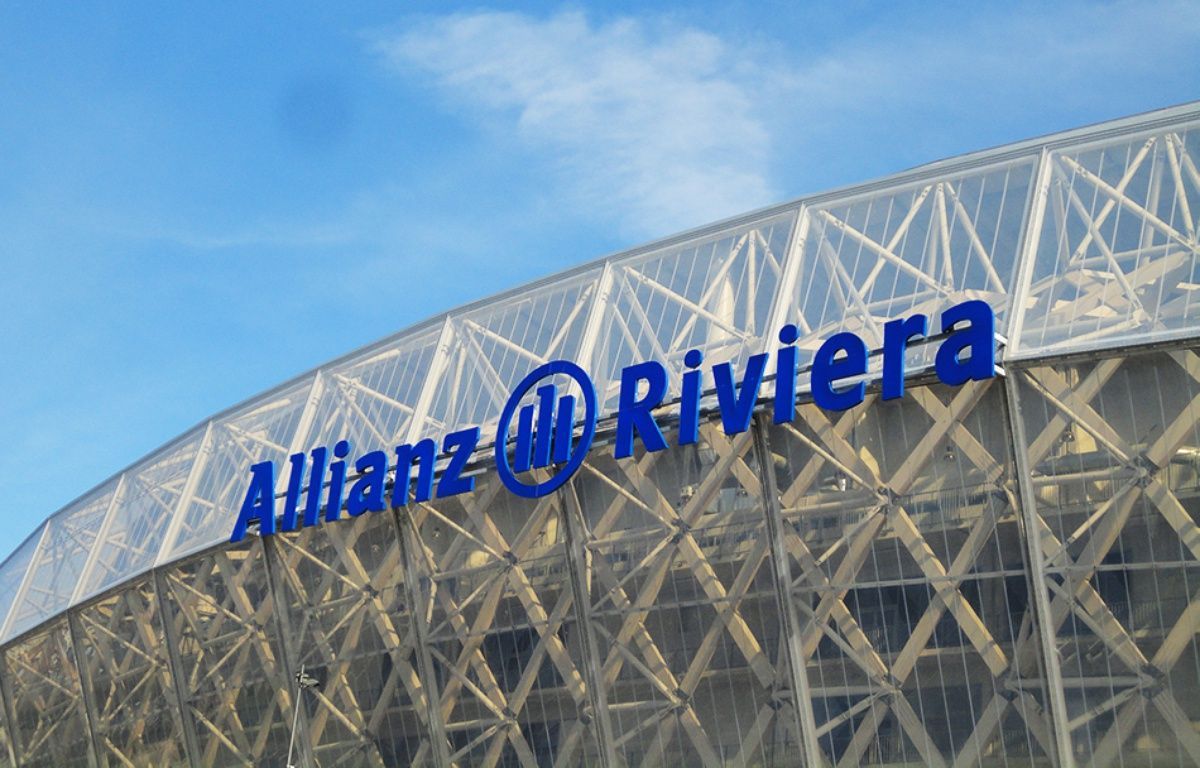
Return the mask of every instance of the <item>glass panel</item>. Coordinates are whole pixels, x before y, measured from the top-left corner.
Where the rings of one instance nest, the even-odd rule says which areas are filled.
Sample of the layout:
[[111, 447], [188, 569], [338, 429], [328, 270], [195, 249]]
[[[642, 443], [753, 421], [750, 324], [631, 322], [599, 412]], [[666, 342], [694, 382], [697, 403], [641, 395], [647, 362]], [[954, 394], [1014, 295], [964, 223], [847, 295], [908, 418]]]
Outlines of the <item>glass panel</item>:
[[[784, 317], [799, 328], [800, 363], [805, 366], [823, 341], [839, 331], [851, 331], [861, 336], [872, 350], [882, 348], [884, 323], [922, 312], [930, 318], [930, 334], [940, 332], [939, 312], [967, 299], [985, 299], [997, 313], [997, 329], [1004, 329], [1016, 267], [1021, 234], [1037, 157], [1033, 156], [937, 179], [903, 184], [806, 208], [802, 243], [792, 252], [794, 284], [782, 287], [781, 300], [787, 308]], [[910, 351], [909, 366], [914, 367], [930, 363], [931, 348]]]
[[28, 767], [61, 768], [88, 767], [92, 746], [86, 723], [80, 682], [65, 617], [5, 649], [6, 685], [16, 721], [13, 726], [18, 764]]
[[453, 761], [467, 765], [587, 765], [596, 763], [595, 722], [584, 711], [589, 709], [578, 620], [569, 583], [557, 495], [530, 502], [506, 492], [492, 474], [472, 493], [410, 508], [417, 541], [416, 565], [428, 594], [429, 649]]
[[76, 610], [83, 661], [81, 671], [85, 675], [92, 700], [93, 723], [102, 751], [100, 765], [153, 767], [186, 763], [180, 717], [175, 696], [159, 608], [151, 578], [147, 576], [98, 602]]
[[46, 521], [48, 528], [29, 567], [29, 575], [18, 596], [5, 635], [6, 639], [15, 636], [63, 610], [70, 602], [87, 559], [121, 484], [119, 479], [108, 483]]
[[428, 725], [427, 685], [418, 677], [417, 642], [403, 586], [404, 567], [392, 513], [385, 512], [274, 537], [277, 590], [288, 607], [285, 624], [293, 655], [308, 674], [320, 681], [319, 696], [304, 695], [309, 721], [305, 732], [319, 765], [393, 766], [433, 764]]
[[97, 543], [89, 568], [81, 577], [81, 585], [74, 602], [79, 602], [147, 569], [153, 565], [170, 523], [177, 511], [177, 506], [200, 448], [205, 429], [201, 427], [183, 440], [124, 473], [121, 490], [104, 525], [102, 537]]
[[800, 754], [798, 726], [781, 639], [782, 630], [765, 526], [761, 487], [750, 432], [727, 438], [715, 423], [703, 426], [701, 443], [616, 461], [605, 451], [595, 452], [575, 481], [586, 522], [586, 545], [591, 561], [589, 598], [595, 647], [599, 649], [609, 720], [619, 756], [629, 765], [796, 765]]
[[833, 764], [967, 764], [1044, 761], [1052, 744], [1038, 666], [1039, 646], [1023, 557], [1001, 383], [995, 380], [958, 388], [914, 387], [903, 400], [883, 402], [870, 394], [862, 407], [835, 414], [801, 403], [794, 422], [772, 428], [769, 441], [782, 515], [785, 546], [820, 749]]
[[794, 211], [770, 219], [675, 246], [611, 261], [611, 283], [603, 287], [604, 304], [589, 370], [595, 378], [602, 414], [615, 410], [621, 368], [650, 359], [664, 363], [671, 377], [671, 392], [678, 394], [683, 355], [691, 348], [703, 349], [708, 364], [742, 359], [762, 346], [762, 339], [778, 330], [766, 328], [783, 269], [785, 253], [795, 218]]
[[[312, 389], [312, 377], [247, 405], [237, 412], [213, 422], [207, 443], [196, 460], [197, 464], [194, 490], [184, 496], [172, 522], [175, 531], [166, 540], [163, 560], [168, 561], [228, 539], [248, 487], [249, 467], [254, 463], [270, 460], [283, 467], [289, 454], [306, 446], [300, 444], [307, 435], [307, 430], [298, 428]], [[282, 473], [276, 472], [276, 482], [282, 485]]]
[[237, 547], [205, 555], [171, 566], [163, 572], [164, 612], [170, 639], [177, 644], [186, 719], [196, 732], [200, 761], [205, 766], [285, 764], [296, 692], [282, 661], [261, 541], [255, 536]]
[[1197, 292], [1200, 288], [1200, 260], [1196, 234], [1200, 223], [1200, 123], [1190, 122], [1166, 131], [1051, 153], [1051, 179], [1037, 249], [1019, 343], [1021, 356], [1031, 356], [1053, 350], [1067, 350], [1148, 341], [1185, 332], [1194, 334], [1199, 317]]
[[1038, 540], [1050, 596], [1050, 607], [1076, 759], [1100, 765], [1146, 761], [1180, 764], [1200, 762], [1200, 739], [1193, 724], [1200, 721], [1200, 659], [1194, 639], [1200, 626], [1200, 432], [1200, 356], [1195, 348], [1034, 368], [1020, 376], [1020, 399], [1040, 528]]

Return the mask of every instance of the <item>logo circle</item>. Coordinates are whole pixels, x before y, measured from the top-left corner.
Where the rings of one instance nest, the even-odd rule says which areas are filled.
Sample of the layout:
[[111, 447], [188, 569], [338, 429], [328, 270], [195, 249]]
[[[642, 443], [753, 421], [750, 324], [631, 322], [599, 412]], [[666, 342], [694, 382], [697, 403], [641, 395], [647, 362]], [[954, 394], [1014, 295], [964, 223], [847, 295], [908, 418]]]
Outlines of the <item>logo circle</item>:
[[[597, 398], [594, 383], [588, 374], [578, 365], [566, 360], [554, 360], [537, 367], [520, 381], [508, 399], [497, 424], [495, 451], [496, 468], [502, 482], [512, 493], [525, 498], [539, 498], [556, 490], [566, 483], [581, 466], [591, 446], [595, 433], [597, 417]], [[584, 411], [583, 430], [566, 463], [550, 478], [537, 484], [527, 484], [517, 479], [510, 465], [506, 449], [510, 424], [524, 395], [538, 382], [548, 377], [561, 374], [572, 378], [582, 390]]]

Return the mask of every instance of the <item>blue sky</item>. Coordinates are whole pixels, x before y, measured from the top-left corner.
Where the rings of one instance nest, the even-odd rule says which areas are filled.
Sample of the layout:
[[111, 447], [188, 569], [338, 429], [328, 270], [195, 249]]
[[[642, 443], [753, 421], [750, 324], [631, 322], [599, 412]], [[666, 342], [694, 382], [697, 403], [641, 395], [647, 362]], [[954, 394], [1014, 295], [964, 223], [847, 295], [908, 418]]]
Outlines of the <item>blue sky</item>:
[[323, 362], [441, 311], [625, 247], [754, 208], [972, 150], [1200, 98], [1200, 5], [1148, 0], [1129, 3], [977, 4], [724, 2], [687, 6], [622, 3], [489, 7], [428, 3], [302, 4], [0, 4], [0, 523], [0, 558], [54, 510], [207, 416]]

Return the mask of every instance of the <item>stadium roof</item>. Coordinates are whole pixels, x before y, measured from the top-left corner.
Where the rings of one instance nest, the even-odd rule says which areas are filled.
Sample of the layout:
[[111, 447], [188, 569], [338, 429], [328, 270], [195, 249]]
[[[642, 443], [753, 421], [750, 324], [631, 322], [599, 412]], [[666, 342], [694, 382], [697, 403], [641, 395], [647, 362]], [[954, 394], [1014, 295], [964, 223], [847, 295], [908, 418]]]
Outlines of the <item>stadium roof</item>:
[[878, 348], [884, 321], [917, 312], [931, 314], [968, 297], [988, 300], [1008, 340], [1003, 359], [1012, 362], [1200, 335], [1197, 217], [1200, 212], [1200, 103], [1193, 103], [924, 165], [887, 178], [793, 201], [622, 252], [442, 315], [349, 354], [211, 417], [49, 516], [0, 566], [0, 642], [6, 642], [58, 614], [157, 566], [225, 542], [245, 492], [249, 465], [346, 438], [358, 445], [386, 447], [481, 423], [486, 441], [513, 384], [545, 359], [566, 358], [579, 362], [596, 380], [603, 414], [613, 409], [614, 377], [628, 364], [656, 358], [674, 373], [687, 349], [700, 348], [712, 364], [776, 346], [773, 335], [784, 322], [798, 325], [802, 359], [832, 333], [850, 329]]

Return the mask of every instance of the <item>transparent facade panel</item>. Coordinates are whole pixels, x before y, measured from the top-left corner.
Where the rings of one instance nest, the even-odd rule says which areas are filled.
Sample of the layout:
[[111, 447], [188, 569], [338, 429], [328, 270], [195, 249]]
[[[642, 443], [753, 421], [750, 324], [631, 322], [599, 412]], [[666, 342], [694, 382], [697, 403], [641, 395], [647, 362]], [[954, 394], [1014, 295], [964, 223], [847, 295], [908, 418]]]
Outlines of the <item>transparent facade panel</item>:
[[1062, 672], [1071, 742], [1077, 760], [1103, 766], [1121, 763], [1132, 756], [1169, 765], [1200, 762], [1200, 663], [1195, 640], [1200, 624], [1200, 448], [1200, 357], [1194, 347], [1166, 352], [1030, 368], [1020, 375], [1019, 395], [1036, 504], [1039, 553], [1046, 576], [1057, 658]]
[[419, 677], [418, 643], [404, 587], [404, 566], [395, 522], [390, 511], [272, 538], [275, 587], [286, 606], [285, 633], [296, 665], [321, 682], [316, 692], [303, 694], [306, 720], [299, 737], [308, 741], [316, 765], [394, 766], [435, 764], [431, 751], [428, 699], [430, 684]]
[[148, 575], [111, 596], [76, 610], [72, 615], [81, 652], [80, 671], [84, 677], [84, 695], [89, 698], [89, 708], [100, 751], [100, 766], [142, 766], [149, 767], [186, 764], [181, 717], [176, 700], [164, 630], [160, 615], [153, 577]]
[[164, 621], [169, 643], [174, 646], [180, 671], [176, 681], [184, 702], [184, 727], [194, 729], [198, 749], [197, 762], [206, 766], [285, 764], [296, 689], [289, 677], [283, 659], [261, 540], [254, 536], [238, 547], [207, 554], [170, 566], [160, 574]]
[[107, 515], [120, 489], [120, 480], [114, 480], [47, 520], [47, 530], [27, 569], [27, 577], [15, 599], [10, 619], [5, 630], [5, 638], [10, 638], [59, 613], [69, 605], [89, 555]]
[[96, 541], [73, 601], [77, 603], [153, 566], [166, 532], [175, 513], [201, 446], [205, 431], [202, 427], [183, 440], [129, 470], [122, 476], [120, 488]]
[[[800, 332], [801, 364], [807, 363], [821, 343], [836, 332], [851, 331], [863, 338], [870, 349], [882, 348], [884, 323], [921, 312], [931, 318], [930, 334], [940, 332], [939, 315], [945, 308], [968, 299], [986, 300], [996, 312], [998, 330], [1005, 327], [1025, 216], [1037, 158], [1032, 156], [945, 177], [880, 190], [806, 208], [800, 230], [804, 236], [791, 255], [790, 282], [780, 293], [786, 321], [795, 324]], [[913, 352], [911, 366], [928, 362]]]
[[7, 716], [0, 711], [0, 766], [7, 768], [14, 768], [15, 765], [12, 748], [12, 743], [7, 722]]
[[1166, 131], [1051, 152], [1047, 197], [1040, 228], [1031, 232], [1037, 244], [1019, 339], [1020, 354], [1025, 357], [1052, 350], [1083, 349], [1174, 336], [1196, 328], [1200, 268], [1197, 232], [1200, 222], [1200, 125], [1192, 121]]
[[1046, 761], [1053, 742], [1040, 679], [1038, 635], [1024, 562], [1001, 383], [994, 381], [957, 388], [925, 387], [911, 389], [903, 400], [883, 402], [871, 394], [862, 407], [841, 413], [825, 412], [810, 404], [799, 405], [794, 422], [772, 428], [769, 439], [790, 578], [819, 749], [833, 765], [927, 764], [1017, 764]]
[[597, 762], [596, 724], [590, 710], [578, 616], [570, 585], [558, 495], [527, 502], [511, 494], [491, 475], [471, 494], [408, 507], [403, 525], [411, 526], [413, 559], [421, 587], [418, 599], [427, 628], [428, 652], [451, 762], [461, 765], [591, 765]]
[[750, 432], [728, 438], [714, 423], [703, 426], [701, 443], [617, 461], [598, 450], [574, 481], [583, 511], [585, 545], [591, 565], [588, 606], [617, 758], [626, 765], [799, 765], [800, 755], [798, 726], [781, 639], [782, 627], [769, 555], [761, 486]]
[[21, 766], [43, 768], [69, 768], [90, 766], [92, 747], [85, 714], [81, 687], [65, 616], [4, 650], [5, 688], [13, 718], [10, 724], [17, 760]]
[[796, 217], [793, 211], [759, 222], [679, 245], [612, 261], [600, 285], [601, 313], [597, 324], [594, 355], [583, 362], [594, 377], [603, 414], [614, 410], [621, 368], [650, 359], [664, 363], [671, 377], [671, 391], [677, 394], [683, 355], [691, 348], [703, 349], [708, 364], [741, 359], [761, 346], [763, 338], [775, 332], [768, 328], [773, 302], [783, 274], [787, 247]]
[[[256, 401], [234, 413], [213, 421], [172, 521], [172, 527], [158, 561], [166, 562], [227, 539], [242, 503], [248, 482], [250, 465], [263, 461], [275, 461], [278, 467], [285, 465], [288, 454], [307, 447], [299, 444], [308, 436], [301, 424], [313, 385], [310, 378]], [[276, 482], [281, 488], [283, 483], [277, 471]]]

